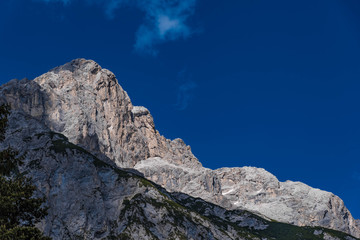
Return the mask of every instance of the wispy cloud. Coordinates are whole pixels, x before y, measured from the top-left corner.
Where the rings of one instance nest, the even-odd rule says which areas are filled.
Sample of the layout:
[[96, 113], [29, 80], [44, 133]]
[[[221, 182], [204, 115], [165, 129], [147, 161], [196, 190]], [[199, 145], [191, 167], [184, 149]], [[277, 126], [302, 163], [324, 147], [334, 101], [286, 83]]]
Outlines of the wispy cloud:
[[[158, 53], [156, 46], [162, 43], [179, 39], [186, 39], [194, 32], [188, 25], [189, 18], [193, 15], [196, 2], [196, 0], [77, 0], [91, 5], [95, 4], [102, 7], [107, 17], [111, 19], [115, 16], [117, 10], [124, 6], [131, 6], [136, 7], [142, 11], [145, 15], [143, 24], [138, 29], [136, 33], [136, 41], [134, 45], [135, 52], [150, 54], [156, 56]], [[47, 3], [62, 3], [69, 7], [74, 0], [32, 0], [35, 1], [41, 1]]]
[[185, 110], [189, 105], [194, 95], [194, 91], [197, 87], [197, 86], [196, 82], [192, 80], [192, 76], [190, 75], [189, 74], [187, 70], [186, 69], [178, 73], [178, 78], [177, 76], [178, 84], [177, 97], [177, 101], [175, 105], [178, 110]]
[[135, 51], [145, 52], [156, 56], [157, 50], [153, 47], [164, 42], [175, 40], [180, 38], [187, 39], [192, 33], [192, 31], [187, 24], [188, 19], [194, 12], [196, 0], [172, 0], [168, 1], [160, 0], [141, 0], [138, 5], [146, 14], [146, 21], [139, 29], [136, 36]]

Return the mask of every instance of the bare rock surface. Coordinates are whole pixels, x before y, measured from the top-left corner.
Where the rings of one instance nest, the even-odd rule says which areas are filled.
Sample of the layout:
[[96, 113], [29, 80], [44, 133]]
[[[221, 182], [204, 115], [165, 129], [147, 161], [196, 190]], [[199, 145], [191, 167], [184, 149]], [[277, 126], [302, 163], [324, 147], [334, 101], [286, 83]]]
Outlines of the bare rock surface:
[[353, 218], [341, 199], [331, 193], [312, 188], [302, 183], [289, 181], [285, 182], [279, 182], [276, 177], [263, 169], [247, 167], [239, 168], [225, 168], [214, 170], [203, 168], [201, 164], [192, 153], [190, 148], [181, 139], [169, 140], [159, 134], [149, 111], [144, 107], [133, 106], [126, 92], [122, 89], [113, 73], [101, 67], [92, 60], [77, 59], [62, 66], [55, 68], [32, 81], [26, 80], [13, 80], [0, 87], [0, 102], [9, 102], [13, 108], [23, 111], [47, 126], [51, 130], [65, 135], [71, 142], [82, 147], [100, 159], [105, 161], [109, 159], [119, 167], [134, 168], [143, 173], [145, 177], [161, 185], [169, 191], [186, 193], [194, 197], [198, 197], [229, 209], [244, 209], [256, 212], [264, 217], [301, 226], [320, 226], [342, 231], [360, 237], [360, 223]]
[[[207, 216], [217, 220], [210, 220], [197, 212], [177, 203], [175, 197], [143, 178], [100, 160], [85, 150], [69, 142], [65, 136], [53, 132], [38, 121], [20, 112], [13, 112], [9, 120], [10, 125], [7, 131], [6, 141], [0, 144], [0, 150], [10, 145], [26, 157], [21, 170], [31, 177], [38, 190], [37, 196], [47, 198], [46, 206], [49, 207], [48, 216], [37, 226], [47, 235], [55, 239], [164, 239], [249, 239], [242, 237], [253, 229], [266, 229], [266, 221], [259, 219], [254, 215], [242, 212], [227, 212], [230, 218], [240, 220], [231, 222], [223, 216], [217, 216], [210, 212]], [[220, 220], [226, 222], [225, 226], [217, 224]], [[210, 205], [205, 202], [201, 202], [205, 206]], [[219, 211], [227, 211], [219, 207]], [[251, 239], [261, 239], [257, 236]], [[194, 202], [189, 195], [190, 201]]]
[[118, 83], [113, 73], [106, 69], [102, 69], [98, 64], [91, 60], [77, 59], [62, 66], [55, 68], [32, 81], [26, 80], [18, 81], [14, 80], [1, 87], [1, 95], [11, 104], [14, 109], [21, 109], [32, 116], [42, 121], [51, 129], [68, 137], [71, 142], [82, 146], [93, 153], [100, 155], [104, 154], [115, 162], [119, 167], [133, 167], [138, 161], [152, 157], [161, 157], [174, 163], [194, 167], [201, 167], [200, 163], [191, 152], [190, 147], [186, 146], [182, 140], [178, 139], [171, 141], [163, 137], [156, 131], [152, 116], [146, 108], [133, 106], [127, 94]]
[[227, 208], [231, 208], [232, 206], [231, 202], [227, 200], [227, 198], [222, 195], [222, 190], [221, 183], [215, 172], [209, 169], [201, 167], [202, 168], [191, 168], [184, 166], [173, 164], [163, 159], [157, 157], [147, 159], [138, 163], [134, 168], [143, 173], [145, 177], [158, 184], [164, 187], [169, 191], [174, 192], [182, 192], [192, 196], [201, 198], [207, 201], [215, 203]]
[[224, 168], [213, 170], [204, 168], [196, 169], [173, 165], [164, 160], [157, 158], [151, 158], [140, 162], [134, 168], [143, 173], [145, 177], [163, 186], [170, 191], [178, 191], [183, 192], [195, 197], [199, 197], [205, 200], [229, 209], [245, 209], [256, 213], [264, 217], [278, 221], [294, 224], [300, 226], [321, 226], [338, 230], [349, 233], [359, 238], [359, 228], [351, 214], [341, 199], [332, 193], [313, 188], [303, 183], [289, 181], [281, 182], [272, 174], [261, 168], [250, 167], [234, 168]]
[[285, 222], [301, 226], [322, 226], [353, 234], [355, 236], [359, 237], [359, 229], [353, 217], [340, 198], [332, 193], [313, 188], [303, 183], [290, 181], [283, 182], [279, 182], [277, 178], [262, 168], [246, 167], [242, 168], [224, 168], [215, 170], [221, 182], [222, 194], [233, 204], [233, 208], [239, 208], [251, 210], [278, 221]]
[[119, 168], [113, 163], [109, 164], [99, 159], [84, 149], [71, 143], [64, 135], [53, 132], [42, 123], [23, 112], [13, 111], [10, 117], [5, 142], [0, 143], [0, 150], [9, 146], [17, 149], [24, 157], [24, 163], [21, 167], [21, 171], [31, 177], [38, 190], [35, 195], [46, 198], [45, 206], [49, 207], [47, 217], [37, 226], [47, 235], [55, 240], [59, 239], [93, 239], [97, 240], [114, 239], [153, 240], [184, 239], [195, 240], [199, 239], [216, 240], [253, 240], [280, 239], [295, 240], [305, 236], [315, 240], [357, 240], [343, 233], [320, 228], [302, 228], [290, 225], [268, 221], [250, 212], [239, 210], [228, 210], [200, 199], [196, 199], [184, 193], [169, 193], [159, 186], [137, 175]]

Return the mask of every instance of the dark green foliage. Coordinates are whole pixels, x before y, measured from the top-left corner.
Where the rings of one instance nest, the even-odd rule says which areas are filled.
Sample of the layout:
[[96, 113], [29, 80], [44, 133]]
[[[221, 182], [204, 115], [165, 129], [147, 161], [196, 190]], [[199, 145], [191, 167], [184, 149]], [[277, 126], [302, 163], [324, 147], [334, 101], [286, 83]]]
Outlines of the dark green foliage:
[[[15, 239], [20, 240], [46, 240], [50, 238], [44, 236], [34, 225], [46, 216], [46, 209], [41, 207], [45, 200], [42, 198], [34, 198], [33, 196], [36, 189], [31, 183], [31, 179], [24, 176], [19, 172], [18, 168], [22, 163], [22, 157], [18, 157], [19, 153], [10, 147], [0, 152], [0, 240], [11, 240]], [[0, 141], [5, 140], [5, 133], [8, 121], [8, 116], [10, 112], [10, 107], [6, 105], [0, 105]]]
[[17, 170], [19, 165], [22, 165], [22, 157], [17, 157], [19, 153], [10, 147], [8, 147], [8, 148], [0, 152], [0, 176], [9, 176], [18, 174]]
[[21, 176], [14, 178], [7, 179], [6, 177], [0, 176], [0, 220], [0, 225], [9, 228], [13, 228], [19, 225], [28, 226], [34, 226], [34, 224], [40, 221], [46, 214], [46, 209], [40, 207], [45, 199], [39, 198], [32, 198], [34, 192], [36, 188], [30, 183], [30, 179]]
[[48, 237], [44, 237], [41, 231], [38, 229], [34, 227], [17, 226], [11, 229], [7, 229], [5, 226], [1, 226], [0, 229], [0, 239], [3, 240], [50, 240], [50, 238]]
[[1, 105], [0, 106], [0, 141], [3, 141], [5, 137], [5, 133], [8, 120], [7, 118], [10, 112], [10, 107], [7, 105], [3, 105], [5, 104]]
[[[351, 236], [342, 232], [321, 227], [301, 227], [289, 224], [266, 220], [250, 212], [239, 210], [229, 210], [225, 211], [225, 216], [242, 215], [246, 215], [263, 223], [269, 226], [263, 230], [257, 230], [252, 228], [240, 226], [241, 221], [235, 222], [227, 217], [221, 218], [209, 210], [217, 206], [198, 198], [196, 199], [189, 197], [178, 201], [178, 203], [199, 214], [204, 216], [212, 222], [224, 230], [226, 230], [228, 226], [232, 226], [238, 233], [238, 234], [246, 239], [254, 239], [299, 240], [324, 240], [324, 233], [339, 239], [346, 239]], [[322, 233], [318, 235], [313, 234], [315, 230], [321, 231]]]
[[321, 231], [339, 239], [345, 239], [350, 236], [345, 233], [333, 230], [320, 227], [301, 227], [283, 223], [275, 222], [270, 222], [269, 227], [265, 230], [259, 232], [260, 236], [272, 237], [281, 240], [287, 240], [291, 239], [298, 240], [311, 240], [324, 239], [322, 234], [314, 235], [314, 230], [321, 230]]

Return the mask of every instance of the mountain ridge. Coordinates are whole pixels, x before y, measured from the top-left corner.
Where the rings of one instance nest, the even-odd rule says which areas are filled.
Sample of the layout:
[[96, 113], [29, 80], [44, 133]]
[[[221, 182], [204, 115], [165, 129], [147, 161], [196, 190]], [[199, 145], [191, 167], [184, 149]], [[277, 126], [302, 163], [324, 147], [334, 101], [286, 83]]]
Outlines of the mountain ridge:
[[257, 168], [224, 168], [213, 170], [204, 168], [181, 139], [169, 140], [163, 137], [155, 128], [153, 118], [148, 110], [144, 107], [133, 106], [127, 93], [121, 88], [114, 74], [90, 60], [76, 59], [69, 63], [51, 70], [32, 81], [23, 80], [19, 81], [14, 80], [0, 87], [2, 101], [10, 103], [13, 108], [21, 110], [43, 123], [53, 131], [65, 135], [71, 142], [84, 148], [102, 160], [110, 159], [119, 167], [133, 168], [143, 173], [145, 177], [162, 186], [171, 192], [183, 192], [194, 197], [199, 197], [228, 209], [244, 209], [256, 212], [269, 218], [302, 226], [306, 225], [327, 227], [349, 233], [356, 237], [360, 237], [360, 225], [351, 215], [340, 198], [331, 193], [314, 189], [302, 183], [290, 182], [279, 182], [276, 177], [264, 170]]
[[55, 239], [132, 239], [136, 240], [165, 239], [213, 239], [223, 240], [232, 239], [263, 240], [267, 239], [290, 240], [302, 239], [315, 240], [356, 240], [347, 234], [323, 228], [302, 228], [266, 220], [249, 212], [241, 210], [228, 210], [200, 199], [195, 199], [183, 193], [169, 193], [163, 188], [133, 172], [118, 168], [112, 161], [104, 162], [82, 148], [72, 143], [63, 135], [52, 131], [40, 122], [21, 111], [13, 110], [9, 118], [9, 128], [7, 129], [5, 141], [0, 144], [0, 150], [10, 145], [19, 151], [24, 157], [24, 163], [21, 167], [22, 172], [30, 176], [38, 190], [36, 196], [45, 197], [48, 214], [42, 222], [37, 225], [45, 234]]

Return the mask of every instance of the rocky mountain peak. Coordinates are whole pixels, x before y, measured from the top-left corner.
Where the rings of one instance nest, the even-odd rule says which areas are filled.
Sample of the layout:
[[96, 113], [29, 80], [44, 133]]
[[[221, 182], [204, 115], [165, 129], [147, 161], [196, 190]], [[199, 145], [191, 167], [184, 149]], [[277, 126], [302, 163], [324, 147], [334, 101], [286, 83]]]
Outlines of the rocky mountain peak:
[[[111, 100], [109, 97], [120, 99], [124, 98], [129, 101], [123, 103], [130, 103], [128, 96], [118, 83], [114, 74], [108, 70], [100, 67], [101, 66], [92, 60], [77, 59], [53, 69], [47, 73], [33, 80], [43, 88], [49, 91], [53, 90], [54, 92], [66, 94], [73, 91], [77, 91], [73, 94], [82, 94], [84, 93], [94, 95], [100, 94], [104, 96], [103, 100]], [[76, 96], [83, 100], [85, 96], [81, 95]], [[71, 100], [77, 100], [76, 98]]]
[[4, 101], [9, 102], [14, 109], [20, 109], [42, 121], [52, 130], [68, 137], [70, 141], [81, 146], [94, 153], [101, 159], [109, 158], [121, 167], [133, 167], [140, 161], [152, 157], [162, 157], [176, 164], [201, 167], [200, 163], [192, 154], [190, 148], [182, 141], [176, 140], [172, 141], [162, 137], [155, 128], [153, 118], [148, 110], [143, 107], [133, 106], [128, 95], [119, 84], [114, 74], [108, 70], [100, 67], [95, 61], [83, 59], [76, 59], [70, 62], [55, 68], [31, 81], [22, 81], [14, 80], [5, 85], [3, 92]]
[[94, 155], [102, 161], [110, 161], [122, 168], [133, 168], [142, 173], [147, 178], [167, 189], [171, 192], [181, 192], [197, 198], [200, 198], [228, 209], [243, 209], [256, 212], [268, 218], [301, 226], [320, 226], [342, 231], [360, 237], [360, 223], [353, 218], [341, 199], [333, 194], [313, 188], [302, 183], [288, 181], [280, 182], [275, 176], [263, 169], [251, 167], [233, 168], [224, 168], [213, 170], [204, 168], [192, 153], [190, 148], [180, 139], [170, 140], [165, 138], [156, 130], [153, 118], [148, 109], [138, 106], [133, 106], [128, 95], [119, 84], [114, 74], [108, 70], [100, 67], [97, 63], [91, 60], [77, 59], [64, 65], [57, 67], [33, 80], [13, 80], [0, 87], [0, 103], [5, 102], [10, 103], [13, 109], [23, 112], [40, 122], [52, 131], [64, 135], [71, 143], [81, 147]]
[[75, 59], [61, 66], [56, 67], [50, 70], [50, 72], [54, 72], [57, 73], [60, 71], [67, 71], [74, 72], [78, 71], [83, 72], [92, 72], [90, 73], [95, 74], [98, 72], [102, 69], [99, 64], [92, 60], [88, 60], [83, 58], [77, 58], [79, 59]]

